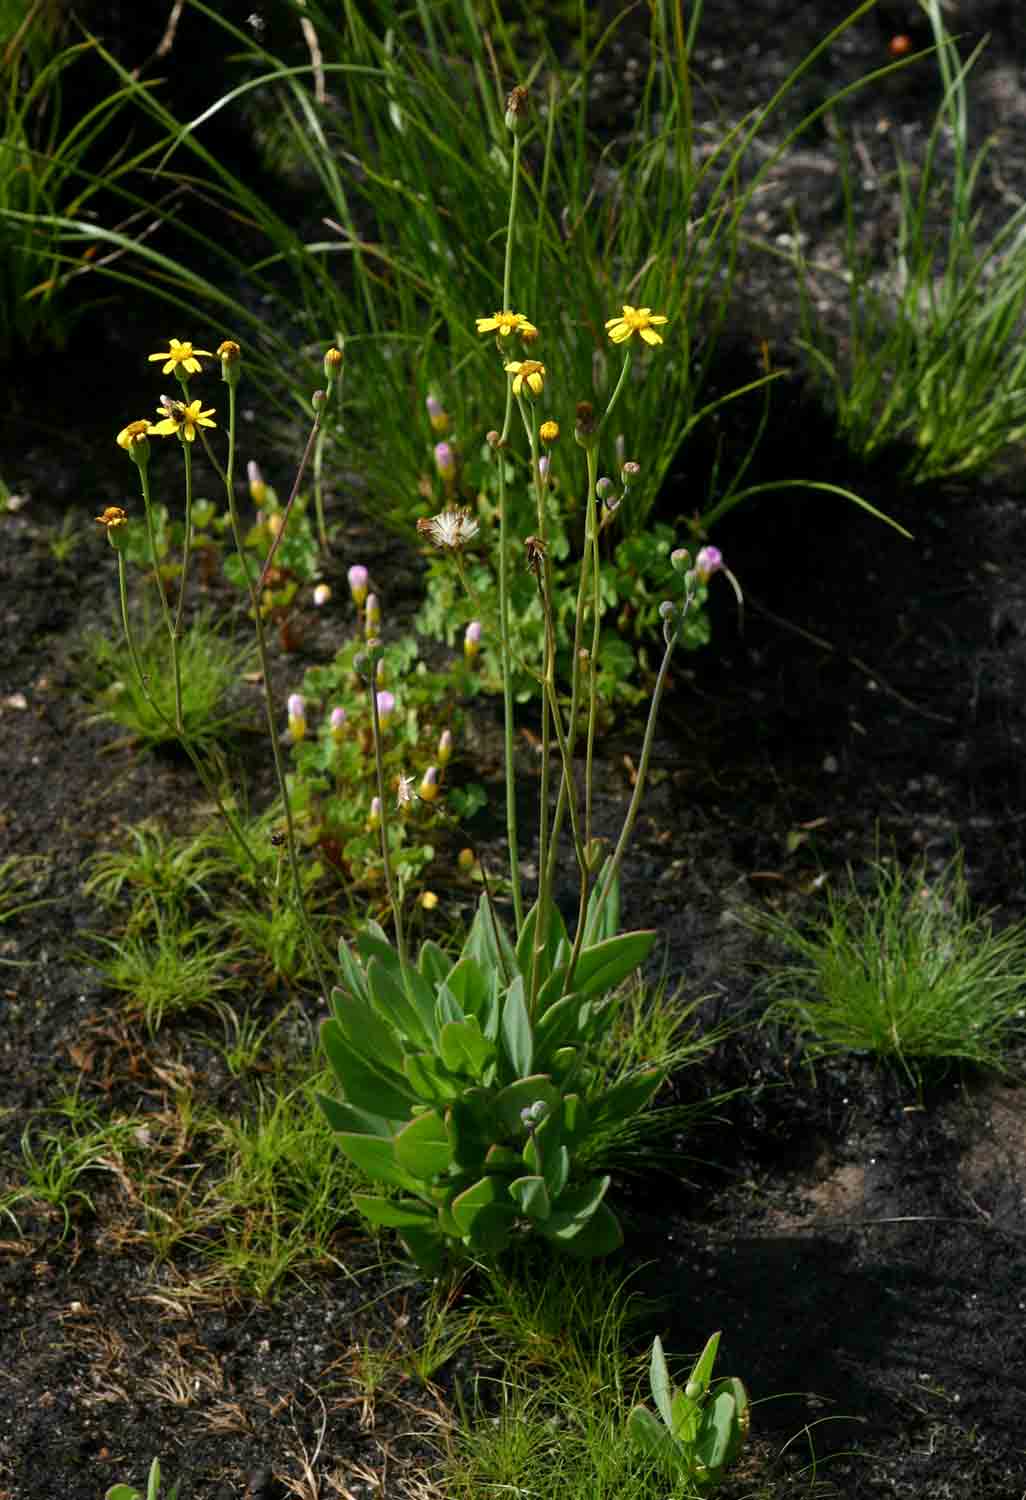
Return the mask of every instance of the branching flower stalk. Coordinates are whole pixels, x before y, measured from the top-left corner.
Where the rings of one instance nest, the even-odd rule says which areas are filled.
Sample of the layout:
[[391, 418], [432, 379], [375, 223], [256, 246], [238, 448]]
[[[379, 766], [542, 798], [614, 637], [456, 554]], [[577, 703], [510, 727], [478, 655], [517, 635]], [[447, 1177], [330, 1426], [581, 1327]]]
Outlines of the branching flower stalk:
[[369, 642], [365, 660], [365, 670], [372, 725], [379, 810], [378, 817], [380, 839], [387, 894], [392, 909], [396, 940], [396, 946], [405, 980], [408, 961], [402, 913], [401, 893], [397, 891], [391, 860], [388, 837], [388, 799], [386, 792], [381, 737], [381, 720], [379, 700], [376, 682], [378, 662], [380, 658], [380, 642], [375, 639]]

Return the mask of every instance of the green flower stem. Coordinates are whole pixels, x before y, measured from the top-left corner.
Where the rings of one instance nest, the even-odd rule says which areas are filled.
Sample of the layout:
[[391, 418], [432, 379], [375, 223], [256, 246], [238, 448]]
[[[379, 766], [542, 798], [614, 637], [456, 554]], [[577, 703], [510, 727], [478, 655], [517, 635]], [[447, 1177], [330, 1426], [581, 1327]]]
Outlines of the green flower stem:
[[514, 708], [509, 616], [509, 532], [503, 444], [508, 433], [512, 409], [511, 381], [507, 378], [506, 408], [503, 426], [503, 435], [497, 450], [499, 470], [499, 503], [500, 521], [498, 578], [500, 642], [503, 689], [504, 758], [506, 791], [506, 819], [510, 874], [515, 929], [518, 937], [523, 926], [524, 917], [519, 855], [518, 825], [516, 803], [514, 745]]
[[505, 250], [502, 309], [512, 311], [511, 298], [511, 285], [512, 250], [518, 198], [520, 152], [520, 138], [518, 133], [513, 133], [513, 144], [510, 198]]
[[163, 618], [171, 646], [175, 685], [176, 711], [174, 726], [180, 738], [184, 741], [184, 730], [182, 722], [180, 674], [178, 668], [178, 656], [175, 624], [172, 618], [166, 589], [160, 569], [147, 466], [143, 465], [139, 469], [149, 545]]
[[594, 445], [597, 451], [598, 441], [612, 414], [625, 386], [632, 359], [632, 352], [629, 342], [625, 346], [623, 364], [618, 381], [594, 435]]
[[408, 964], [402, 916], [401, 903], [397, 896], [391, 864], [388, 835], [387, 801], [384, 777], [384, 767], [381, 743], [381, 730], [376, 687], [376, 664], [371, 653], [372, 659], [368, 669], [368, 690], [372, 719], [376, 774], [380, 808], [379, 827], [387, 893], [392, 910], [396, 937], [396, 945], [404, 978]]
[[[322, 961], [319, 941], [310, 921], [303, 892], [294, 823], [286, 775], [277, 732], [277, 719], [270, 680], [267, 646], [260, 606], [259, 585], [254, 583], [244, 542], [234, 494], [234, 468], [236, 445], [236, 387], [229, 383], [229, 419], [228, 454], [224, 480], [233, 536], [246, 582], [253, 614], [268, 732], [285, 819], [288, 853], [295, 900], [319, 984], [325, 998], [331, 993]], [[222, 811], [240, 842], [249, 849], [240, 830], [222, 806]], [[298, 477], [292, 496], [298, 488]]]
[[304, 472], [312, 454], [321, 427], [320, 412], [327, 399], [327, 396], [321, 404], [315, 404], [314, 419], [286, 506], [282, 515], [281, 527], [274, 538], [261, 572], [257, 585], [258, 594], [262, 592], [274, 558], [285, 534], [292, 507], [297, 496]]
[[179, 647], [184, 627], [184, 609], [192, 544], [192, 517], [193, 485], [191, 444], [181, 438], [185, 473], [185, 509], [183, 549], [178, 602], [172, 635], [172, 650], [174, 666], [176, 714], [179, 733], [184, 735]]
[[[583, 876], [586, 868], [585, 848], [581, 841], [577, 816], [577, 801], [574, 793], [572, 763], [572, 748], [564, 732], [554, 680], [543, 679], [543, 687], [548, 700], [554, 729], [563, 769], [563, 776], [557, 808], [557, 814], [564, 807], [568, 808], [576, 856]], [[551, 640], [554, 656], [556, 635], [551, 605], [552, 589], [551, 565], [546, 558], [537, 580], [545, 621], [547, 639]], [[554, 873], [556, 825], [554, 819], [550, 835], [547, 881], [550, 890]]]

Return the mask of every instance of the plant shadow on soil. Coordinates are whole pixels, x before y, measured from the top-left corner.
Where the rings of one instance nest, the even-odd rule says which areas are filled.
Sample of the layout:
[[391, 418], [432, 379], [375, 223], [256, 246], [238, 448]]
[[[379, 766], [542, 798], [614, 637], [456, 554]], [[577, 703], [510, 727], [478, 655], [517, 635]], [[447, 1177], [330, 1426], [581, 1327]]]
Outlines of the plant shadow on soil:
[[[973, 897], [1005, 923], [1026, 913], [1026, 602], [1022, 464], [979, 482], [911, 491], [896, 482], [900, 454], [862, 472], [837, 450], [814, 399], [796, 377], [775, 393], [771, 434], [753, 479], [823, 478], [850, 486], [914, 532], [912, 543], [836, 499], [780, 489], [729, 519], [715, 535], [746, 590], [743, 634], [727, 589], [714, 596], [714, 647], [677, 664], [653, 758], [654, 780], [625, 873], [624, 921], [664, 932], [667, 972], [704, 1000], [703, 1019], [738, 1027], [708, 1061], [675, 1085], [681, 1100], [741, 1089], [682, 1149], [682, 1173], [616, 1184], [630, 1230], [624, 1265], [659, 1303], [657, 1332], [682, 1355], [722, 1327], [721, 1369], [742, 1376], [756, 1401], [752, 1426], [764, 1443], [825, 1461], [814, 1477], [841, 1495], [1016, 1499], [1026, 1487], [1026, 1448], [1020, 1417], [1026, 1379], [1026, 1098], [1019, 1083], [952, 1072], [923, 1090], [859, 1057], [812, 1065], [791, 1037], [755, 1027], [750, 962], [767, 956], [738, 919], [741, 907], [768, 899], [800, 913], [815, 881], [887, 851], [939, 872], [961, 848]], [[11, 1500], [91, 1500], [125, 1473], [139, 1482], [154, 1452], [187, 1496], [275, 1499], [319, 1443], [321, 1472], [392, 1494], [428, 1455], [424, 1437], [443, 1399], [407, 1378], [369, 1414], [357, 1397], [356, 1349], [416, 1336], [426, 1288], [347, 1228], [333, 1249], [346, 1268], [311, 1268], [270, 1306], [239, 1298], [187, 1299], [182, 1286], [203, 1264], [186, 1253], [159, 1266], [117, 1239], [128, 1211], [116, 1181], [98, 1172], [62, 1246], [58, 1220], [27, 1210], [0, 1244], [0, 1493]], [[131, 488], [119, 453], [83, 476], [57, 438], [65, 417], [52, 409], [47, 432], [6, 419], [0, 473], [32, 503], [0, 521], [0, 613], [5, 639], [17, 643], [0, 680], [4, 765], [2, 841], [9, 852], [46, 857], [36, 894], [52, 900], [4, 928], [5, 955], [32, 965], [0, 970], [0, 1186], [18, 1180], [21, 1132], [40, 1108], [75, 1090], [101, 1107], [142, 1114], [164, 1106], [169, 1063], [223, 1105], [233, 1087], [215, 1053], [183, 1022], [142, 1043], [73, 948], [100, 919], [81, 887], [87, 857], [160, 808], [180, 817], [200, 800], [187, 767], [173, 756], [110, 751], [111, 732], [81, 723], [73, 661], [84, 626], [114, 618], [114, 569], [103, 537], [88, 534], [68, 562], [54, 558], [47, 536], [69, 511], [87, 519]], [[353, 520], [337, 560], [336, 594], [357, 547], [395, 599], [415, 588], [416, 564]], [[607, 740], [600, 815], [612, 830], [624, 806], [637, 736], [616, 730]], [[95, 434], [81, 427], [74, 452], [107, 451], [122, 408], [114, 405]], [[721, 376], [735, 384], [754, 356], [739, 335]], [[315, 621], [307, 648], [330, 653], [332, 625]], [[689, 511], [685, 478], [667, 497], [668, 512]], [[468, 1373], [457, 1358], [438, 1377], [443, 1392]], [[75, 347], [62, 362], [62, 389], [75, 391]], [[781, 1466], [781, 1494], [810, 1487]], [[746, 7], [721, 5], [716, 14], [749, 25]], [[91, 381], [94, 352], [83, 348], [79, 379]], [[750, 298], [777, 295], [753, 273]], [[527, 750], [519, 767], [528, 789], [536, 771]]]

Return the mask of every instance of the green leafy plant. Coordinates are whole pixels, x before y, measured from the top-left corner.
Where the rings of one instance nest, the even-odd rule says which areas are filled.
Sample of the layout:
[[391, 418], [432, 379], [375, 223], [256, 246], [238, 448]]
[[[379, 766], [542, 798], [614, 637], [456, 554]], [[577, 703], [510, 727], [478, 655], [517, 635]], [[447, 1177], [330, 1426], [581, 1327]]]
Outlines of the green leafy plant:
[[879, 862], [871, 870], [867, 889], [851, 870], [841, 891], [828, 890], [826, 913], [804, 924], [772, 912], [750, 914], [753, 925], [791, 953], [796, 961], [774, 968], [763, 985], [770, 1002], [766, 1020], [795, 1027], [813, 1055], [843, 1051], [867, 1052], [895, 1060], [914, 1078], [928, 1061], [957, 1060], [1000, 1069], [1006, 1067], [1008, 1045], [1022, 1033], [1026, 975], [1026, 932], [1020, 924], [996, 932], [988, 914], [973, 914], [960, 860], [955, 860], [938, 876], [930, 878], [922, 866], [905, 870], [895, 863]]
[[671, 1384], [660, 1338], [653, 1340], [650, 1368], [650, 1386], [658, 1417], [642, 1404], [633, 1408], [628, 1419], [628, 1434], [636, 1446], [655, 1459], [668, 1472], [704, 1493], [716, 1488], [738, 1456], [747, 1437], [750, 1422], [749, 1401], [744, 1385], [736, 1377], [712, 1378], [721, 1335], [714, 1332], [695, 1363], [683, 1389]]
[[[154, 1458], [149, 1473], [145, 1493], [126, 1483], [120, 1482], [109, 1488], [106, 1493], [105, 1500], [161, 1500], [161, 1467], [158, 1459]], [[171, 1489], [164, 1492], [164, 1500], [177, 1500], [179, 1486], [175, 1484]]]
[[[845, 160], [849, 313], [845, 356], [831, 346], [814, 313], [800, 248], [794, 252], [802, 286], [805, 346], [835, 407], [840, 429], [852, 450], [869, 460], [896, 443], [912, 444], [904, 475], [915, 483], [976, 472], [1026, 434], [1026, 355], [1020, 333], [1026, 302], [1026, 207], [1018, 208], [988, 244], [978, 247], [976, 195], [989, 146], [973, 155], [969, 148], [967, 81], [983, 47], [982, 42], [965, 62], [944, 24], [940, 0], [922, 0], [933, 34], [943, 96], [919, 171], [899, 155], [897, 166], [898, 229], [892, 260], [884, 276], [876, 275], [856, 248], [858, 223], [852, 191], [852, 172]], [[943, 147], [950, 146], [951, 163], [939, 161]]]
[[128, 1013], [142, 1016], [151, 1033], [158, 1029], [167, 1016], [212, 1003], [216, 998], [239, 988], [238, 974], [232, 969], [246, 956], [235, 940], [227, 944], [220, 929], [211, 923], [189, 923], [166, 920], [159, 921], [154, 936], [129, 934], [115, 940], [98, 934], [95, 941], [106, 951], [89, 955], [89, 960], [102, 976], [104, 984], [123, 995]]

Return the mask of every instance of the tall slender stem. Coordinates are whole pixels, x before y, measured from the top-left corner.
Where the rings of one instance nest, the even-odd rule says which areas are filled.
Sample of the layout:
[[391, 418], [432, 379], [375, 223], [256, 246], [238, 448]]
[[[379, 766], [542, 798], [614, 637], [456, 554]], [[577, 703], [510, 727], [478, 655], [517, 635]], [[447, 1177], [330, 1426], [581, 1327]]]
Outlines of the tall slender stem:
[[376, 774], [380, 812], [379, 817], [380, 838], [387, 893], [392, 908], [397, 950], [400, 958], [401, 970], [405, 974], [408, 962], [402, 917], [401, 902], [396, 893], [388, 840], [388, 821], [380, 722], [376, 686], [376, 660], [371, 652], [367, 679], [372, 721]]

